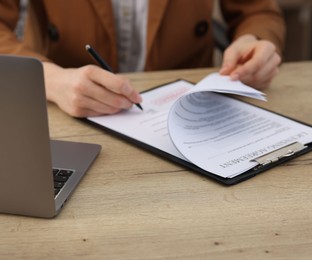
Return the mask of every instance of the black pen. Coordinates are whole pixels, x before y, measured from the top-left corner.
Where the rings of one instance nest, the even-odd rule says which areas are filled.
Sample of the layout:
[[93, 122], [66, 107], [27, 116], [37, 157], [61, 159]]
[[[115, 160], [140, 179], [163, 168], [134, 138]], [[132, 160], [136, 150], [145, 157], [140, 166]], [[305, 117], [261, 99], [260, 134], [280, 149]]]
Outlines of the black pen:
[[[89, 53], [98, 63], [102, 68], [110, 72], [112, 72], [112, 70], [111, 68], [104, 60], [90, 45], [86, 45], [85, 47], [86, 49]], [[143, 110], [142, 106], [138, 103], [136, 104], [135, 104], [139, 109]]]

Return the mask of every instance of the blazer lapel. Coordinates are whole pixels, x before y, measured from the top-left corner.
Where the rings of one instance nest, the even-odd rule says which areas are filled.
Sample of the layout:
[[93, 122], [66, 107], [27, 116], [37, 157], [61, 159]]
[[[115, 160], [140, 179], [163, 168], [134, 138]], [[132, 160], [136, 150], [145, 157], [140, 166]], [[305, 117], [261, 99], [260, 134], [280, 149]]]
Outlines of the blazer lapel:
[[93, 5], [95, 12], [96, 12], [101, 23], [99, 26], [103, 26], [108, 34], [111, 43], [112, 57], [116, 57], [113, 61], [114, 64], [109, 65], [115, 68], [117, 67], [117, 44], [115, 23], [113, 9], [112, 4], [110, 0], [89, 0], [92, 5]]
[[[167, 5], [170, 0], [149, 0], [148, 20], [147, 25], [147, 35], [146, 58], [149, 54], [153, 43], [160, 25]], [[93, 6], [98, 15], [102, 25], [108, 33], [109, 36], [113, 45], [112, 47], [114, 51], [113, 52], [115, 57], [117, 57], [117, 52], [116, 45], [117, 47], [116, 38], [116, 32], [114, 20], [113, 8], [110, 0], [89, 0]]]
[[169, 0], [149, 0], [148, 20], [147, 27], [147, 47], [146, 52], [148, 58], [152, 45], [163, 17], [164, 12]]
[[94, 7], [95, 13], [96, 11], [102, 24], [102, 26], [104, 26], [109, 34], [110, 37], [115, 37], [115, 30], [114, 19], [113, 8], [110, 0], [89, 0]]

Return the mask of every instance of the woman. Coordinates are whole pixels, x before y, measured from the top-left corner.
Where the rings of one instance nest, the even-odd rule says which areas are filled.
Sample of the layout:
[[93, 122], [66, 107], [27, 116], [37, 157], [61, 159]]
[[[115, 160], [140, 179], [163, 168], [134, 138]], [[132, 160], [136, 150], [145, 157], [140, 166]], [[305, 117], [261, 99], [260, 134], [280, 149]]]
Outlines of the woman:
[[[47, 99], [56, 103], [59, 107], [72, 116], [81, 117], [115, 113], [141, 101], [141, 97], [127, 79], [90, 64], [94, 62], [83, 47], [87, 44], [92, 45], [103, 57], [115, 72], [191, 68], [212, 66], [212, 57], [214, 44], [211, 27], [213, 4], [213, 0], [129, 0], [125, 1], [113, 0], [55, 0], [51, 1], [29, 0], [25, 36], [22, 42], [17, 40], [14, 33], [19, 13], [19, 0], [1, 0], [0, 5], [0, 53], [37, 57], [43, 62]], [[270, 0], [220, 0], [221, 10], [228, 25], [229, 38], [232, 42], [224, 53], [223, 63], [220, 70], [221, 75], [229, 75], [234, 80], [238, 79], [256, 88], [263, 88], [268, 86], [273, 78], [277, 74], [284, 42], [284, 22], [276, 1]]]

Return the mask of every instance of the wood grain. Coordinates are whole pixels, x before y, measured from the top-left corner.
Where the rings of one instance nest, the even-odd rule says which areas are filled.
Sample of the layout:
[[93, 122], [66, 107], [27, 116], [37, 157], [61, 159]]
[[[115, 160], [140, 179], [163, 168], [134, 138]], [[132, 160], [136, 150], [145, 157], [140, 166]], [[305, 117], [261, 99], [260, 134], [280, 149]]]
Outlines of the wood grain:
[[[102, 152], [58, 217], [48, 220], [1, 214], [0, 219], [0, 259], [171, 259], [311, 259], [312, 251], [312, 153], [300, 157], [235, 186], [226, 187], [165, 160], [66, 115], [53, 104], [48, 104], [51, 137], [56, 139], [100, 143], [103, 147]], [[312, 124], [311, 78], [312, 62], [283, 64], [281, 72], [266, 92], [270, 102], [253, 102], [266, 108]], [[126, 74], [140, 91], [181, 78], [195, 82], [214, 70], [210, 69]]]

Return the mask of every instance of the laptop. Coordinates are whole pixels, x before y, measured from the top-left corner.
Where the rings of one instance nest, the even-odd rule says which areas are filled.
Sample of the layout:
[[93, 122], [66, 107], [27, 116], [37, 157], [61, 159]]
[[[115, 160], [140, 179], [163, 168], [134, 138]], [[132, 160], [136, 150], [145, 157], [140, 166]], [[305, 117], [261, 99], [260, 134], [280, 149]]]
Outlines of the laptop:
[[47, 107], [42, 66], [41, 62], [33, 58], [4, 55], [0, 55], [0, 161], [0, 212], [12, 214], [49, 218], [56, 216], [60, 211], [73, 191], [94, 161], [101, 150], [101, 146], [97, 144], [50, 140], [48, 124]]

